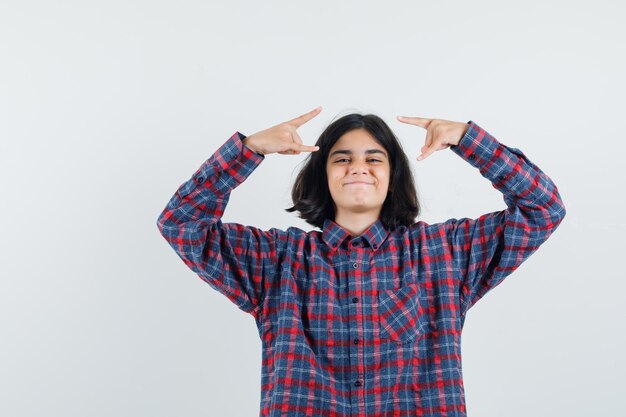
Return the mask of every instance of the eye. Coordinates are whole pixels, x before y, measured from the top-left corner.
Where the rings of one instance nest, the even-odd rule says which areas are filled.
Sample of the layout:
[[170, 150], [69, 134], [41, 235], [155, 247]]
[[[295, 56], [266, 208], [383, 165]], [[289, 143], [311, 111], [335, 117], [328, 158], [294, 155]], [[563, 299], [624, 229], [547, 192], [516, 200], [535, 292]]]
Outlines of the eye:
[[[344, 158], [336, 160], [336, 162], [348, 161], [350, 159]], [[382, 162], [381, 160], [377, 159], [370, 159], [367, 161], [376, 162]]]

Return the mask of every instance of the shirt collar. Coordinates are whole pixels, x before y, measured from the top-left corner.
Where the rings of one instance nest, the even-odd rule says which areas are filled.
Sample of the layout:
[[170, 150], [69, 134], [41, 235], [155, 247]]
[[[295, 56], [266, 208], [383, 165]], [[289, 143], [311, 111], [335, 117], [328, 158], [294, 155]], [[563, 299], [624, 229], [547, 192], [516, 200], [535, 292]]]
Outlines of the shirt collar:
[[[323, 226], [322, 238], [329, 247], [335, 249], [341, 246], [341, 245], [346, 238], [355, 238], [349, 232], [331, 219], [325, 219]], [[389, 232], [380, 218], [379, 218], [360, 235], [370, 246], [374, 251], [381, 247]]]

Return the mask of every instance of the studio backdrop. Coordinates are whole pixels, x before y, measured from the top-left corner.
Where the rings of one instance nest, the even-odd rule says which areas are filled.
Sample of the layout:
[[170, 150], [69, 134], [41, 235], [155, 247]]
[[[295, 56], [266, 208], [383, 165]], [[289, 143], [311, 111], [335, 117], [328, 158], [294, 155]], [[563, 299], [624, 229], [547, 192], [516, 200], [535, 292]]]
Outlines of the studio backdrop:
[[[530, 258], [476, 303], [466, 315], [462, 335], [462, 370], [467, 416], [619, 416], [623, 409], [625, 358], [623, 238], [626, 234], [623, 109], [625, 61], [622, 51], [624, 6], [616, 2], [533, 1], [516, 4], [482, 0], [478, 2], [398, 2], [179, 1], [3, 2], [0, 6], [0, 170], [2, 234], [0, 256], [0, 416], [254, 416], [260, 414], [262, 341], [254, 318], [204, 281], [178, 256], [157, 228], [157, 219], [175, 193], [236, 131], [248, 136], [321, 106], [322, 112], [297, 130], [304, 143], [312, 146], [328, 124], [348, 113], [377, 114], [392, 128], [407, 155], [422, 211], [416, 220], [434, 224], [453, 218], [474, 218], [508, 207], [502, 193], [473, 166], [450, 149], [440, 150], [417, 162], [426, 130], [397, 121], [397, 115], [476, 123], [508, 147], [519, 149], [555, 183], [568, 213], [555, 232]], [[296, 227], [306, 232], [318, 230], [290, 211], [292, 186], [309, 153], [269, 154], [231, 194], [220, 220], [263, 229]]]

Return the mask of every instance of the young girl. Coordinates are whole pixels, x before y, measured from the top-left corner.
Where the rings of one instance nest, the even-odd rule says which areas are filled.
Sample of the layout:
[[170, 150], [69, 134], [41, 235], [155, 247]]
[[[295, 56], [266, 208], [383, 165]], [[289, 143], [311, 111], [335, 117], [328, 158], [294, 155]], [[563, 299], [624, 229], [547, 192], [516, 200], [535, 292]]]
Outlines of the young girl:
[[[249, 136], [236, 131], [176, 192], [158, 218], [158, 230], [189, 268], [240, 308], [255, 318], [263, 347], [260, 416], [399, 416], [403, 415], [466, 416], [461, 363], [461, 334], [467, 310], [508, 276], [548, 238], [564, 218], [566, 212], [556, 185], [517, 148], [505, 146], [471, 120], [467, 123], [402, 116], [397, 120], [427, 129], [419, 161], [436, 151], [448, 148], [477, 169], [502, 195], [508, 208], [473, 218], [452, 218], [436, 225], [414, 220], [420, 209], [407, 157], [393, 132], [378, 115], [349, 114], [328, 125], [314, 146], [304, 145], [296, 130], [322, 111], [318, 109]], [[295, 227], [268, 230], [220, 221], [230, 195], [271, 153], [294, 154], [310, 152], [292, 190], [293, 207], [287, 209], [320, 229], [307, 232]]]

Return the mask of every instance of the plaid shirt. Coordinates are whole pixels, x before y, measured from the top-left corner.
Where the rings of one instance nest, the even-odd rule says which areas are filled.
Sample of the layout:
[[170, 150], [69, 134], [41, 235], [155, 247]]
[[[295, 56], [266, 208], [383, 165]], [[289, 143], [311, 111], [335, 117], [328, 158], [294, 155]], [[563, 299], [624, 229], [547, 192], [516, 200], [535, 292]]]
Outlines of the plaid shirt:
[[246, 136], [237, 131], [177, 190], [157, 219], [158, 230], [188, 267], [212, 287], [255, 318], [262, 344], [260, 416], [466, 416], [461, 360], [461, 335], [466, 313], [485, 294], [504, 280], [552, 234], [564, 217], [566, 212], [555, 183], [519, 150], [502, 144], [471, 120], [465, 136], [451, 150], [472, 165], [502, 193], [507, 209], [484, 214], [477, 219], [459, 218], [432, 225], [421, 221], [389, 230], [379, 219], [359, 236], [354, 236], [328, 218], [321, 230], [305, 231], [295, 227], [268, 230], [220, 221], [231, 192], [250, 175], [265, 158], [241, 143]]

